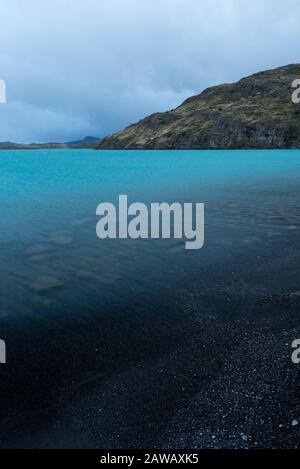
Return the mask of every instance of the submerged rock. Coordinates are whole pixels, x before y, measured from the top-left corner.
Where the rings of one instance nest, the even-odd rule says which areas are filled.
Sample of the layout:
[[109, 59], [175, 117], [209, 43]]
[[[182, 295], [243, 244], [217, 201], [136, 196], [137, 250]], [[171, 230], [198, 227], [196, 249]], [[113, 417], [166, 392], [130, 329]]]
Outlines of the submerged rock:
[[39, 293], [48, 291], [48, 290], [59, 287], [63, 285], [61, 281], [55, 277], [50, 275], [45, 275], [37, 278], [30, 285], [32, 289]]
[[25, 253], [29, 255], [37, 255], [46, 253], [49, 249], [49, 246], [42, 244], [37, 244], [29, 247], [25, 250]]
[[66, 246], [72, 244], [73, 240], [73, 238], [63, 235], [58, 235], [60, 236], [56, 236], [49, 239], [49, 242], [56, 245], [57, 246]]

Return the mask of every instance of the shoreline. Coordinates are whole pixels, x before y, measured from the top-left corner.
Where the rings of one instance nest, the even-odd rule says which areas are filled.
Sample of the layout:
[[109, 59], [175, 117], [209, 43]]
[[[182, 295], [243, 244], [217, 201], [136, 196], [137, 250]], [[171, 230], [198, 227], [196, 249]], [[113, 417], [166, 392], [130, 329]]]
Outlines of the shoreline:
[[[267, 447], [290, 448], [298, 445], [300, 426], [291, 427], [291, 422], [300, 416], [300, 401], [297, 390], [300, 369], [291, 362], [291, 343], [300, 333], [296, 313], [300, 305], [300, 297], [285, 288], [262, 290], [254, 285], [247, 291], [242, 291], [241, 271], [251, 276], [267, 269], [265, 259], [231, 266], [234, 275], [225, 272], [217, 279], [212, 276], [211, 285], [217, 280], [216, 287], [208, 286], [205, 294], [200, 295], [197, 280], [192, 288], [188, 287], [176, 292], [176, 315], [174, 306], [167, 314], [169, 321], [157, 316], [158, 310], [162, 313], [170, 302], [168, 298], [159, 296], [152, 306], [153, 310], [148, 318], [128, 320], [121, 327], [120, 319], [104, 327], [110, 335], [103, 352], [109, 360], [99, 368], [98, 374], [86, 375], [82, 382], [74, 367], [73, 373], [66, 370], [76, 358], [75, 347], [83, 367], [91, 349], [100, 339], [102, 331], [92, 332], [95, 322], [83, 334], [91, 341], [90, 348], [69, 340], [69, 351], [64, 356], [67, 361], [65, 366], [60, 366], [55, 358], [63, 344], [52, 344], [32, 370], [41, 365], [48, 353], [51, 360], [33, 387], [28, 381], [28, 390], [24, 384], [24, 377], [32, 375], [27, 365], [26, 375], [19, 369], [20, 383], [29, 399], [26, 412], [22, 403], [23, 416], [15, 409], [15, 417], [8, 417], [13, 405], [2, 406], [1, 448], [81, 447], [114, 448], [154, 447], [171, 448], [238, 448]], [[297, 273], [297, 259], [290, 254], [282, 264], [282, 255], [272, 262], [274, 279], [279, 271], [287, 266]], [[40, 387], [42, 376], [49, 379], [43, 386], [52, 387], [55, 381], [60, 382], [57, 393], [45, 395]], [[222, 289], [229, 292], [226, 297], [226, 305], [222, 306]], [[36, 343], [32, 343], [32, 353], [36, 353]], [[114, 337], [114, 331], [119, 330], [121, 335]], [[67, 329], [61, 338], [70, 336]], [[175, 315], [170, 324], [170, 314]]]

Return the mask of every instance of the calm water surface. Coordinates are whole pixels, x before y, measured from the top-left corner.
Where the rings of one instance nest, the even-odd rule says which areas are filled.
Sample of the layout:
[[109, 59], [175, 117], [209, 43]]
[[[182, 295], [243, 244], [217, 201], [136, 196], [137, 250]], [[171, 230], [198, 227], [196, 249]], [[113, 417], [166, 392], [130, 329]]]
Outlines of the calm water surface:
[[[298, 291], [299, 285], [296, 259], [299, 254], [300, 206], [300, 151], [101, 151], [62, 150], [58, 151], [0, 151], [1, 220], [0, 259], [0, 337], [6, 340], [8, 364], [1, 368], [0, 444], [22, 438], [29, 429], [28, 412], [38, 414], [68, 401], [80, 383], [99, 381], [131, 365], [146, 362], [169, 353], [190, 340], [191, 334], [200, 335], [201, 315], [230, 321], [246, 314], [246, 306], [258, 292], [283, 290]], [[205, 202], [205, 247], [198, 251], [185, 251], [184, 240], [99, 240], [96, 236], [96, 208], [99, 203], [108, 201], [117, 204], [119, 194], [128, 194], [129, 202]], [[166, 400], [176, 408], [178, 401], [166, 388]], [[152, 402], [144, 389], [136, 395], [144, 402]], [[34, 429], [49, 425], [50, 411]], [[258, 266], [254, 273], [247, 266], [257, 260]], [[237, 293], [232, 290], [239, 281]], [[157, 415], [163, 416], [163, 410], [159, 409]], [[153, 440], [143, 440], [144, 446]], [[160, 404], [157, 398], [152, 405]]]
[[[56, 303], [65, 311], [74, 304], [84, 304], [106, 298], [125, 296], [138, 291], [149, 291], [180, 280], [190, 273], [200, 275], [206, 264], [230, 260], [246, 250], [254, 253], [258, 242], [274, 241], [283, 242], [299, 228], [300, 151], [171, 151], [107, 152], [62, 150], [64, 151], [0, 151], [1, 224], [0, 259], [1, 318], [37, 315], [42, 318], [47, 312], [45, 308]], [[147, 203], [158, 201], [201, 202], [206, 203], [206, 247], [199, 252], [187, 252], [182, 241], [100, 241], [95, 234], [96, 218], [95, 214], [96, 206], [103, 201], [117, 202], [119, 194], [128, 194], [129, 202], [139, 201]], [[50, 277], [48, 284], [40, 277]]]

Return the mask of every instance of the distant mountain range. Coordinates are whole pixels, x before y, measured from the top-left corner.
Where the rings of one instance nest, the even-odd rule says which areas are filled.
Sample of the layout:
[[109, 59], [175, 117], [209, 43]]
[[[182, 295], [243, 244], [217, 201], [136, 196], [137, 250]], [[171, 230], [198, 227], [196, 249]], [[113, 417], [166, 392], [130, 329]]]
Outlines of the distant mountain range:
[[83, 139], [76, 141], [61, 143], [41, 143], [43, 144], [37, 143], [23, 144], [8, 142], [0, 142], [0, 149], [10, 150], [11, 149], [65, 149], [83, 149], [94, 148], [98, 146], [102, 139], [96, 137], [88, 136]]
[[208, 149], [271, 148], [300, 148], [300, 104], [296, 105], [292, 101], [292, 82], [296, 79], [300, 79], [300, 64], [294, 64], [254, 74], [233, 84], [225, 84], [209, 88], [199, 94], [188, 99], [176, 109], [167, 112], [154, 114], [128, 127], [124, 130], [113, 134], [103, 139], [97, 149]]

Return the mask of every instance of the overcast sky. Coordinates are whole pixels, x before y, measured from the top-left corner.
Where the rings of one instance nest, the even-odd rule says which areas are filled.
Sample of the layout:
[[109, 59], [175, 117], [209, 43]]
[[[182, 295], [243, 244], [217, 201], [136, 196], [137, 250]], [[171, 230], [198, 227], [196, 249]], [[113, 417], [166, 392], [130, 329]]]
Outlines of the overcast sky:
[[0, 141], [30, 142], [35, 141], [67, 141], [88, 135], [103, 136], [121, 128], [153, 112], [166, 110], [180, 104], [186, 97], [198, 93], [208, 86], [224, 82], [231, 82], [257, 71], [299, 61], [300, 0], [76, 0], [0, 0], [0, 77], [7, 82], [7, 104], [0, 106]]

